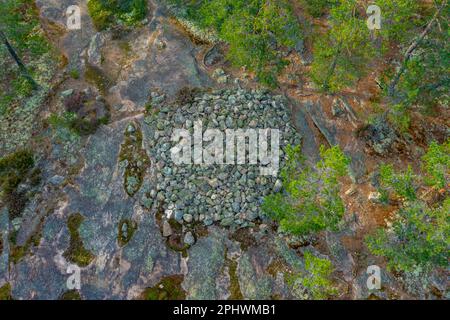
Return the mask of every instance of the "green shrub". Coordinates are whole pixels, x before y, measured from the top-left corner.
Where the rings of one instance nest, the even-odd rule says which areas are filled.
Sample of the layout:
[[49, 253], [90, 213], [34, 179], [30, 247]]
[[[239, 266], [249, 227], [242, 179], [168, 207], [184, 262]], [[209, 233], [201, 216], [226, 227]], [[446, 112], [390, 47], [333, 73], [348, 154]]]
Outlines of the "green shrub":
[[0, 288], [0, 301], [13, 300], [12, 298], [11, 291], [11, 285], [8, 283], [7, 283], [1, 287]]
[[416, 189], [417, 187], [415, 183], [416, 177], [413, 173], [412, 169], [409, 165], [407, 170], [403, 173], [395, 173], [394, 169], [392, 165], [381, 165], [380, 170], [381, 195], [389, 196], [389, 192], [394, 192], [399, 195], [399, 196], [408, 200], [416, 200]]
[[[37, 64], [42, 57], [51, 51], [51, 46], [47, 40], [43, 31], [40, 27], [39, 13], [34, 0], [2, 0], [0, 7], [0, 27], [5, 34], [8, 40], [18, 55], [24, 62], [32, 78], [38, 79], [42, 70], [38, 72], [39, 67]], [[0, 42], [0, 68], [3, 70], [0, 73], [0, 114], [7, 112], [15, 103], [19, 104], [33, 93], [33, 88], [29, 81], [21, 75], [16, 64], [8, 51], [2, 42]]]
[[337, 290], [332, 281], [332, 274], [334, 270], [333, 266], [330, 260], [323, 258], [316, 257], [310, 252], [306, 251], [304, 256], [306, 273], [305, 275], [301, 274], [291, 275], [286, 276], [288, 284], [296, 290], [296, 287], [300, 286], [299, 290], [303, 288], [307, 290], [307, 296], [315, 300], [320, 300], [329, 298], [337, 294]]
[[442, 206], [436, 209], [428, 208], [425, 203], [418, 201], [410, 203], [399, 210], [391, 228], [387, 229], [378, 229], [375, 234], [367, 237], [366, 242], [369, 249], [373, 254], [387, 258], [389, 268], [399, 271], [412, 271], [418, 268], [422, 270], [427, 270], [437, 266], [448, 267], [450, 239], [450, 200], [449, 198], [444, 201]]
[[408, 167], [407, 171], [402, 173], [396, 173], [391, 165], [382, 165], [380, 172], [381, 187], [384, 192], [396, 194], [403, 198], [404, 202], [391, 222], [387, 229], [378, 229], [374, 234], [367, 237], [366, 242], [369, 249], [373, 254], [386, 257], [390, 268], [399, 271], [412, 271], [417, 270], [428, 271], [435, 267], [448, 267], [450, 239], [450, 198], [446, 198], [442, 203], [430, 204], [419, 198], [415, 191], [423, 180], [432, 186], [438, 188], [445, 187], [448, 182], [449, 164], [449, 142], [440, 146], [435, 142], [430, 145], [428, 152], [423, 157], [423, 166], [425, 173], [425, 178], [413, 174], [411, 167]]
[[427, 152], [422, 158], [423, 163], [423, 167], [426, 173], [425, 181], [428, 185], [433, 186], [437, 188], [444, 188], [450, 183], [449, 179], [450, 173], [450, 138], [447, 142], [441, 145], [435, 142], [431, 143]]
[[130, 26], [134, 25], [142, 20], [146, 17], [148, 8], [147, 7], [147, 0], [88, 0], [88, 9], [95, 26], [99, 30], [103, 30], [114, 24], [121, 23]]
[[284, 47], [291, 48], [301, 39], [300, 28], [289, 1], [285, 0], [272, 1], [260, 0], [249, 1], [243, 0], [214, 0], [182, 1], [171, 0], [179, 5], [187, 8], [187, 17], [196, 21], [201, 27], [213, 29], [221, 39], [229, 44], [229, 51], [227, 57], [235, 66], [245, 66], [251, 71], [255, 73], [261, 83], [273, 87], [277, 85], [277, 76], [287, 63], [281, 56], [280, 49]]
[[302, 160], [299, 147], [288, 146], [286, 150], [287, 160], [286, 167], [282, 170], [281, 175], [285, 189], [285, 193], [272, 194], [265, 198], [262, 209], [271, 218], [279, 222], [281, 230], [287, 232], [298, 235], [304, 235], [327, 229], [335, 230], [343, 216], [345, 209], [343, 202], [339, 195], [339, 179], [345, 175], [348, 168], [349, 160], [337, 146], [327, 149], [321, 146], [321, 154], [322, 160], [318, 162], [314, 168], [304, 166], [300, 171]]
[[325, 14], [327, 10], [328, 9], [338, 2], [339, 1], [333, 0], [300, 0], [301, 5], [302, 5], [311, 16], [315, 17], [319, 17]]

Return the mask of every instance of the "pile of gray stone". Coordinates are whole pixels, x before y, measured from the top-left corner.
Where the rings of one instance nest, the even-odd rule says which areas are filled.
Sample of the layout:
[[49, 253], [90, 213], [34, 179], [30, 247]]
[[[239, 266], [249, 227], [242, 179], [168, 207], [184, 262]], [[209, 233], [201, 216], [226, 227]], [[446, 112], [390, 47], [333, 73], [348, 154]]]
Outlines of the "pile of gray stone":
[[[148, 137], [149, 154], [156, 167], [155, 187], [150, 192], [151, 201], [164, 210], [164, 219], [174, 219], [186, 226], [198, 222], [208, 226], [215, 223], [225, 226], [253, 226], [255, 221], [262, 216], [261, 205], [265, 196], [282, 190], [280, 171], [285, 163], [284, 148], [288, 145], [299, 145], [302, 138], [291, 124], [290, 110], [282, 96], [273, 96], [263, 90], [248, 91], [237, 89], [197, 93], [190, 101], [172, 106], [161, 104], [144, 119], [147, 125], [145, 130]], [[195, 124], [202, 120], [203, 132], [207, 129], [217, 129], [223, 132], [228, 129], [278, 129], [280, 134], [279, 141], [279, 169], [277, 175], [261, 175], [260, 165], [250, 164], [246, 160], [245, 164], [174, 164], [171, 152], [178, 142], [173, 141], [172, 136], [175, 129], [184, 129], [193, 134]]]

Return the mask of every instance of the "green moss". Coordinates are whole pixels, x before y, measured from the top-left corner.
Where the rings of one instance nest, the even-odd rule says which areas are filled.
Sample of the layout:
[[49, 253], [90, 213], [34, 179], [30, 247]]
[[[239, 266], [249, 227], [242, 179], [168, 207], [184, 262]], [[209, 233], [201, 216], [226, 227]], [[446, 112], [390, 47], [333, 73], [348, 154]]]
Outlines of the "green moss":
[[12, 298], [11, 289], [11, 285], [8, 283], [1, 287], [0, 288], [0, 300], [13, 300]]
[[164, 278], [157, 284], [154, 287], [148, 288], [142, 293], [142, 299], [147, 300], [182, 300], [186, 299], [186, 292], [182, 289], [181, 284], [184, 278], [182, 275], [173, 275]]
[[71, 262], [75, 263], [81, 267], [85, 267], [90, 264], [93, 259], [94, 259], [94, 255], [89, 251], [85, 249], [81, 238], [79, 234], [79, 228], [84, 219], [84, 217], [79, 213], [75, 213], [68, 218], [67, 225], [70, 235], [70, 244], [68, 249], [64, 252], [64, 257]]
[[[124, 246], [125, 245], [130, 241], [134, 234], [137, 228], [137, 223], [129, 219], [122, 219], [119, 224], [118, 229], [118, 242], [120, 246]], [[126, 230], [125, 235], [124, 233], [124, 229]]]
[[16, 238], [19, 231], [14, 231], [10, 236], [10, 242], [11, 246], [10, 253], [10, 261], [16, 264], [29, 252], [31, 248], [39, 246], [42, 236], [42, 229], [44, 221], [44, 218], [42, 218], [37, 226], [35, 231], [27, 240], [23, 246], [16, 246]]
[[187, 254], [187, 250], [190, 246], [184, 243], [183, 225], [179, 223], [179, 222], [172, 218], [172, 219], [167, 220], [170, 225], [173, 233], [167, 239], [167, 245], [171, 250], [182, 253], [183, 257], [187, 257], [188, 253]]
[[11, 220], [17, 217], [19, 217], [25, 206], [28, 201], [28, 197], [25, 191], [18, 191], [18, 186], [22, 183], [26, 182], [31, 186], [36, 186], [40, 181], [40, 177], [41, 173], [39, 169], [34, 169], [34, 165], [35, 165], [33, 153], [29, 150], [20, 150], [0, 159], [0, 188], [2, 191], [2, 199], [6, 204], [9, 210], [9, 215]]
[[251, 234], [250, 229], [250, 228], [241, 228], [237, 230], [231, 235], [231, 239], [236, 241], [240, 243], [240, 246], [243, 251], [247, 251], [248, 248], [256, 245], [257, 243], [255, 237]]
[[3, 251], [3, 235], [0, 231], [0, 256], [2, 255]]
[[99, 126], [103, 124], [106, 124], [110, 121], [108, 116], [95, 120], [90, 120], [78, 117], [76, 113], [72, 112], [64, 112], [61, 116], [56, 114], [52, 114], [47, 120], [50, 125], [55, 129], [62, 128], [66, 128], [70, 130], [74, 133], [79, 136], [84, 136], [89, 135], [95, 133]]
[[119, 157], [120, 162], [126, 162], [127, 164], [125, 171], [124, 187], [127, 193], [130, 197], [134, 196], [139, 190], [142, 185], [145, 173], [147, 168], [150, 164], [150, 160], [146, 152], [142, 147], [142, 143], [143, 139], [141, 130], [137, 123], [132, 123], [126, 129], [124, 142], [121, 146]]
[[80, 73], [78, 69], [71, 69], [69, 73], [70, 76], [74, 79], [79, 79], [80, 75]]
[[241, 291], [239, 281], [237, 275], [237, 261], [231, 260], [227, 260], [229, 269], [230, 283], [230, 295], [229, 299], [232, 300], [243, 300], [244, 298]]
[[85, 76], [84, 74], [86, 81], [87, 81], [96, 86], [103, 95], [106, 95], [108, 89], [111, 87], [112, 83], [111, 81], [104, 72], [100, 69], [96, 67], [92, 66], [88, 64], [87, 66], [86, 64]]
[[81, 297], [81, 296], [78, 290], [70, 290], [65, 292], [61, 295], [60, 300], [82, 300]]

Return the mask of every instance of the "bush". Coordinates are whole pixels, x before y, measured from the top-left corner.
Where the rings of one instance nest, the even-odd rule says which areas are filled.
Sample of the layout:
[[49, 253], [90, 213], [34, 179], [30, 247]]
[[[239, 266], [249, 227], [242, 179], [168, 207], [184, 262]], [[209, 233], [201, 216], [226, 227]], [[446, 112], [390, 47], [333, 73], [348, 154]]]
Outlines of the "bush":
[[425, 171], [425, 178], [413, 174], [411, 167], [408, 167], [407, 171], [402, 173], [395, 172], [392, 166], [383, 165], [380, 171], [381, 189], [385, 194], [389, 192], [400, 196], [404, 201], [393, 220], [387, 229], [379, 229], [372, 235], [366, 238], [367, 246], [372, 253], [387, 258], [389, 267], [398, 271], [413, 271], [417, 269], [427, 271], [434, 267], [448, 267], [448, 262], [450, 257], [448, 249], [450, 245], [450, 198], [446, 198], [443, 202], [430, 205], [425, 201], [419, 198], [416, 192], [421, 181], [425, 181], [430, 185], [438, 188], [445, 187], [448, 182], [449, 164], [449, 141], [445, 144], [441, 145], [432, 142], [428, 151], [423, 158], [423, 167]]
[[230, 46], [227, 58], [236, 66], [245, 66], [251, 71], [255, 73], [261, 83], [273, 87], [277, 85], [277, 76], [287, 63], [281, 56], [279, 49], [283, 47], [293, 48], [301, 37], [299, 25], [288, 0], [271, 1], [263, 0], [247, 1], [241, 0], [183, 1], [172, 0], [174, 3], [187, 7], [187, 16], [203, 27], [213, 29], [221, 39], [227, 42]]
[[446, 199], [441, 207], [434, 209], [428, 208], [424, 203], [419, 201], [411, 203], [400, 209], [390, 229], [378, 229], [376, 233], [366, 238], [366, 242], [369, 249], [373, 254], [387, 258], [389, 268], [399, 271], [412, 271], [418, 268], [423, 270], [427, 270], [437, 266], [448, 267], [449, 251], [450, 223], [448, 214], [450, 211], [450, 199]]
[[347, 158], [337, 146], [327, 149], [321, 146], [321, 154], [322, 160], [316, 164], [315, 168], [304, 167], [301, 171], [299, 168], [302, 163], [302, 158], [300, 154], [300, 148], [288, 146], [285, 151], [287, 155], [287, 163], [281, 174], [286, 193], [271, 194], [265, 198], [262, 208], [267, 215], [280, 223], [280, 230], [298, 235], [305, 235], [327, 229], [332, 230], [336, 229], [345, 211], [344, 205], [339, 195], [339, 179], [346, 174], [349, 162]]
[[415, 181], [416, 177], [413, 173], [410, 165], [406, 171], [407, 172], [396, 174], [392, 165], [381, 165], [380, 170], [380, 180], [381, 186], [380, 190], [381, 194], [388, 198], [390, 192], [394, 192], [399, 195], [399, 196], [408, 200], [416, 200], [416, 186]]
[[306, 275], [298, 274], [300, 275], [291, 275], [286, 278], [289, 285], [294, 288], [294, 292], [298, 289], [306, 289], [308, 297], [317, 300], [322, 299], [326, 299], [338, 293], [337, 290], [333, 284], [331, 277], [333, 270], [333, 266], [330, 260], [314, 256], [311, 252], [306, 251], [304, 255], [305, 263]]
[[115, 24], [120, 23], [130, 26], [134, 25], [145, 18], [147, 14], [147, 0], [89, 0], [88, 5], [89, 14], [91, 15], [95, 26], [98, 30], [103, 30]]
[[449, 179], [450, 171], [450, 138], [447, 142], [441, 145], [435, 142], [432, 142], [427, 152], [422, 159], [423, 163], [423, 167], [426, 173], [425, 181], [428, 185], [433, 186], [437, 188], [444, 188], [450, 183]]
[[335, 0], [301, 0], [300, 2], [302, 5], [311, 16], [315, 17], [319, 17], [323, 16], [330, 7], [331, 7], [338, 2]]

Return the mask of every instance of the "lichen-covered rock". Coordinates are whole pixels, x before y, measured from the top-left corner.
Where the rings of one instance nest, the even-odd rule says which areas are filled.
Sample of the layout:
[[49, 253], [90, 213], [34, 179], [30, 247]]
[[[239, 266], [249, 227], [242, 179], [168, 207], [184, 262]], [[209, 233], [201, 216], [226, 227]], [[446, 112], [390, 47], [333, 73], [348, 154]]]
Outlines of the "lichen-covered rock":
[[238, 264], [237, 271], [240, 287], [242, 294], [245, 299], [256, 300], [260, 300], [269, 299], [271, 296], [273, 283], [273, 279], [267, 274], [259, 274], [252, 263], [251, 257], [248, 253], [244, 253], [240, 258]]
[[188, 273], [184, 279], [183, 286], [187, 293], [187, 299], [216, 299], [218, 294], [216, 287], [216, 280], [225, 262], [225, 245], [224, 240], [226, 237], [223, 231], [217, 230], [210, 232], [210, 237], [204, 238], [200, 238], [195, 245], [189, 250]]

